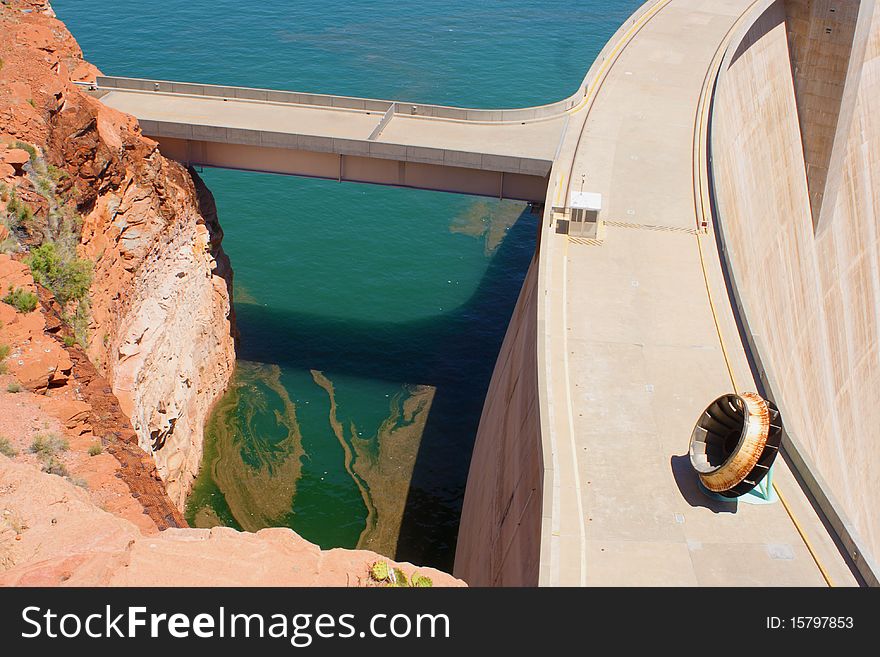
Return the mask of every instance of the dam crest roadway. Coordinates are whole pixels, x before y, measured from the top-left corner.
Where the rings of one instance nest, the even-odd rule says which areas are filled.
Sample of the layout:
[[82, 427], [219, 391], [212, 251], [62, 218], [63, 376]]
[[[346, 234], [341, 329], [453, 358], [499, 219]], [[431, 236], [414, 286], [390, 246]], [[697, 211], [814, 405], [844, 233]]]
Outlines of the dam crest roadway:
[[[480, 422], [461, 519], [455, 573], [473, 585], [854, 585], [871, 576], [870, 550], [858, 550], [856, 567], [843, 556], [840, 545], [865, 545], [847, 516], [859, 510], [839, 508], [796, 437], [787, 435], [774, 477], [781, 503], [757, 506], [717, 502], [702, 495], [686, 460], [692, 425], [709, 402], [725, 393], [763, 388], [753, 369], [721, 244], [731, 217], [718, 215], [709, 154], [720, 79], [736, 80], [732, 69], [783, 61], [789, 85], [768, 102], [794, 103], [785, 23], [788, 0], [648, 0], [611, 38], [572, 97], [545, 106], [510, 110], [477, 110], [380, 100], [103, 76], [90, 86], [106, 105], [137, 116], [144, 134], [158, 141], [163, 154], [186, 164], [252, 170], [524, 200], [544, 206], [538, 244], [498, 360]], [[573, 230], [572, 196], [580, 190], [602, 195], [600, 220]], [[874, 1], [858, 3], [859, 30], [869, 24]]]

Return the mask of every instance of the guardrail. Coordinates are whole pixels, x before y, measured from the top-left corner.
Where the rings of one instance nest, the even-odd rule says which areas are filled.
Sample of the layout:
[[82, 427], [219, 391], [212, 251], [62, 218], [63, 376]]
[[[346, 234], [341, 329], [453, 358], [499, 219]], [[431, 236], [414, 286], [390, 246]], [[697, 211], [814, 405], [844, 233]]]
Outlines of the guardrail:
[[[299, 105], [305, 106], [380, 112], [385, 113], [391, 111], [395, 114], [447, 120], [490, 123], [505, 122], [528, 122], [545, 120], [557, 117], [577, 107], [585, 99], [591, 74], [597, 64], [603, 64], [609, 53], [607, 46], [599, 54], [577, 89], [568, 97], [547, 104], [522, 108], [483, 109], [446, 106], [433, 104], [353, 97], [336, 95], [207, 84], [116, 76], [97, 76], [95, 82], [97, 89], [164, 93]], [[609, 43], [636, 22], [656, 4], [656, 0], [647, 0], [618, 31]]]
[[574, 106], [583, 96], [582, 88], [571, 97], [547, 105], [515, 109], [475, 109], [376, 99], [264, 89], [109, 76], [97, 76], [95, 83], [98, 89], [176, 94], [320, 107], [366, 111], [387, 112], [396, 102], [399, 114], [442, 119], [479, 122], [519, 122], [545, 119], [555, 117]]

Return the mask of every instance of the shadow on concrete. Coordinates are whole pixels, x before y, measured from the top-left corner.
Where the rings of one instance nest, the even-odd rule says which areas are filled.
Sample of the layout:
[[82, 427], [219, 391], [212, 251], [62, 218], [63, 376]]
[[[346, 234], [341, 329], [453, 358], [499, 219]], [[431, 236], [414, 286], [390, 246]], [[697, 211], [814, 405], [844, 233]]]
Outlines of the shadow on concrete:
[[741, 41], [731, 60], [730, 67], [752, 47], [761, 41], [760, 40], [780, 25], [785, 23], [785, 12], [774, 3], [765, 10], [761, 15], [753, 24]]
[[689, 455], [671, 457], [670, 462], [672, 473], [681, 495], [691, 507], [703, 507], [709, 509], [714, 513], [736, 513], [738, 508], [737, 501], [725, 502], [713, 499], [706, 495], [699, 484], [698, 478], [691, 465]]

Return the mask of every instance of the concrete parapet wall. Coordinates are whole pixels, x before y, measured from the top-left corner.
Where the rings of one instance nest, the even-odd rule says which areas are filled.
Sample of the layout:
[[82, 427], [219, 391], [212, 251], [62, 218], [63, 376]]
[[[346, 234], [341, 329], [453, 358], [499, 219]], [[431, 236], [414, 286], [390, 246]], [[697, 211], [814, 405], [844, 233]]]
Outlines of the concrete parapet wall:
[[[880, 409], [875, 400], [880, 383], [880, 15], [871, 2], [863, 2], [854, 36], [867, 44], [861, 54], [849, 61], [846, 96], [852, 94], [853, 110], [833, 125], [812, 126], [812, 122], [830, 116], [817, 110], [815, 98], [799, 105], [791, 67], [785, 2], [774, 2], [731, 48], [719, 74], [712, 113], [711, 152], [716, 212], [738, 302], [760, 370], [759, 375], [782, 410], [789, 441], [801, 462], [810, 461], [838, 520], [831, 522], [846, 530], [845, 543], [868, 581], [880, 550], [880, 448]], [[836, 188], [827, 190], [823, 219], [814, 231], [802, 135], [837, 135], [834, 150], [840, 150], [842, 166], [838, 176], [827, 179]], [[815, 34], [820, 25], [801, 32]]]
[[[479, 122], [500, 122], [531, 121], [554, 117], [576, 106], [584, 97], [589, 85], [590, 76], [589, 71], [582, 82], [572, 95], [561, 100], [543, 105], [523, 108], [495, 109], [463, 108], [411, 102], [361, 98], [334, 95], [204, 84], [112, 76], [97, 76], [95, 85], [104, 90], [119, 89], [206, 96], [325, 107], [385, 112], [397, 102], [399, 113], [451, 120]], [[635, 22], [654, 6], [660, 0], [647, 0], [630, 18], [621, 30]], [[601, 63], [609, 52], [607, 47], [598, 56], [596, 62]], [[620, 33], [619, 31], [609, 43], [613, 43]]]

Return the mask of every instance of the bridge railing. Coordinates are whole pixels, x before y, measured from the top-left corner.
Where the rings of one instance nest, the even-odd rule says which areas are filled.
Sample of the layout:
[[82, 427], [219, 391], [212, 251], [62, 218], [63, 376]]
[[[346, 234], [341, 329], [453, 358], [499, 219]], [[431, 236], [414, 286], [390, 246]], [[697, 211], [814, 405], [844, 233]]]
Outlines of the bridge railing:
[[531, 121], [554, 117], [573, 107], [584, 96], [582, 88], [571, 97], [546, 105], [514, 109], [475, 109], [365, 98], [264, 89], [111, 76], [97, 76], [95, 85], [102, 90], [120, 90], [174, 94], [243, 100], [367, 111], [386, 112], [396, 103], [396, 115], [401, 116], [409, 115], [441, 119], [480, 122], [516, 122]]

